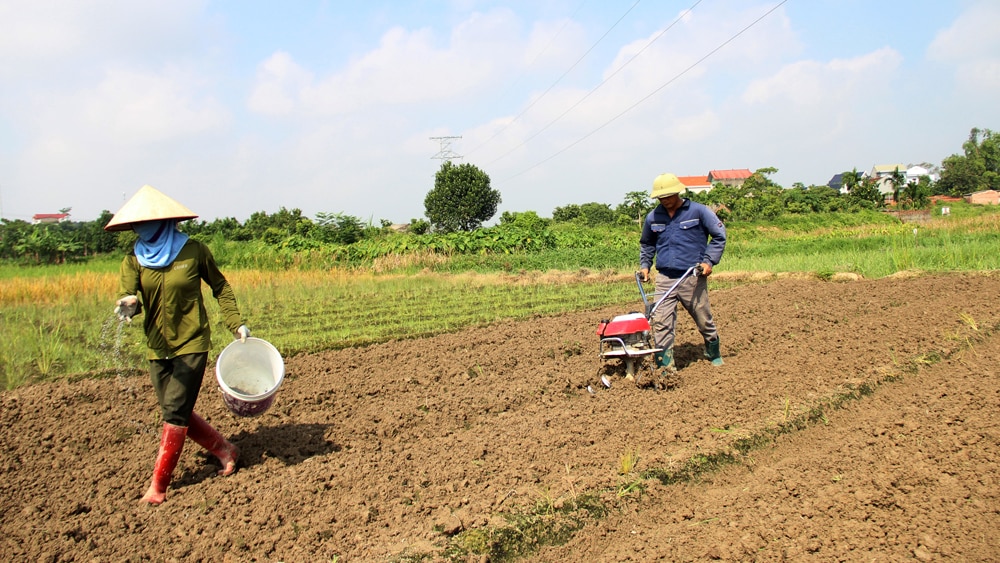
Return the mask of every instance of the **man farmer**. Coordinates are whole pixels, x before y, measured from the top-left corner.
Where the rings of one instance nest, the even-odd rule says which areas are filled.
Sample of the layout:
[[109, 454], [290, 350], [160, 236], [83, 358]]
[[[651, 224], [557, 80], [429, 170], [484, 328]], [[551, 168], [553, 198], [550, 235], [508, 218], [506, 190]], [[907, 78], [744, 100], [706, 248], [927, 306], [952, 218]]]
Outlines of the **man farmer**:
[[664, 173], [654, 179], [651, 197], [660, 202], [646, 217], [640, 239], [640, 276], [644, 282], [649, 280], [649, 272], [655, 256], [655, 266], [658, 273], [655, 280], [655, 298], [659, 300], [692, 265], [700, 272], [683, 280], [676, 288], [673, 294], [664, 299], [654, 313], [651, 322], [656, 346], [664, 350], [654, 356], [662, 377], [676, 374], [673, 354], [676, 319], [676, 307], [678, 300], [692, 317], [705, 342], [705, 357], [716, 366], [723, 365], [717, 328], [712, 316], [707, 289], [707, 277], [711, 275], [713, 266], [720, 262], [725, 247], [726, 229], [715, 213], [704, 205], [679, 196], [687, 189], [674, 174]]

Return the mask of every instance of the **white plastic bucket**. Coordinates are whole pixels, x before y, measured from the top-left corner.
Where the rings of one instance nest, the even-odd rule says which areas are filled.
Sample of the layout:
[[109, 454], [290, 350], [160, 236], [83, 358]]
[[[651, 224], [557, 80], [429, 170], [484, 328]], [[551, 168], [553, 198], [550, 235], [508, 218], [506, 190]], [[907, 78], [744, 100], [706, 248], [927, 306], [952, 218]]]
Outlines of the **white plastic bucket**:
[[217, 380], [222, 392], [224, 403], [234, 414], [244, 417], [258, 416], [269, 409], [284, 378], [284, 362], [278, 350], [268, 342], [260, 338], [250, 337], [244, 342], [237, 340], [226, 346], [217, 359], [215, 368]]

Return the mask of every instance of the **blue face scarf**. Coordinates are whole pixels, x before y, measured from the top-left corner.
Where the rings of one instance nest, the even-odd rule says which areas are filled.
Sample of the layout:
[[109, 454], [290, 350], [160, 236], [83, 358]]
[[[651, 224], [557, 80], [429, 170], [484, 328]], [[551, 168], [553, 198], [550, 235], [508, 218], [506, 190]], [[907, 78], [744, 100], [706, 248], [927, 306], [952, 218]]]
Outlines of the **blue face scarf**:
[[176, 220], [160, 220], [135, 223], [131, 226], [139, 238], [135, 244], [135, 253], [138, 260], [141, 265], [148, 268], [162, 268], [170, 265], [177, 256], [189, 237], [176, 229]]

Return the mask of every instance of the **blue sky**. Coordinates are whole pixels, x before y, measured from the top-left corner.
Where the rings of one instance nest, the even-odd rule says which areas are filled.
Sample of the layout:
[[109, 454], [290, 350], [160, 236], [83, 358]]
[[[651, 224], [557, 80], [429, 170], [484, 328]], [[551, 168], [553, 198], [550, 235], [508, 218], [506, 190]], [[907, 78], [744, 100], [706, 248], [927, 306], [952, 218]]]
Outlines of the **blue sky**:
[[648, 190], [657, 174], [702, 175], [713, 169], [774, 167], [779, 184], [825, 184], [834, 173], [886, 163], [935, 164], [958, 151], [973, 127], [1000, 130], [1000, 2], [945, 0], [693, 0], [413, 1], [250, 1], [0, 0], [0, 214], [12, 220], [69, 207], [74, 220], [94, 220], [102, 210], [115, 211], [144, 184], [151, 184], [209, 220], [296, 208], [311, 218], [321, 211], [400, 223], [425, 216], [423, 201], [440, 166], [438, 137], [454, 137], [450, 150], [485, 171], [502, 197], [501, 211], [535, 211], [546, 217], [558, 206], [596, 202], [618, 205], [629, 191]]

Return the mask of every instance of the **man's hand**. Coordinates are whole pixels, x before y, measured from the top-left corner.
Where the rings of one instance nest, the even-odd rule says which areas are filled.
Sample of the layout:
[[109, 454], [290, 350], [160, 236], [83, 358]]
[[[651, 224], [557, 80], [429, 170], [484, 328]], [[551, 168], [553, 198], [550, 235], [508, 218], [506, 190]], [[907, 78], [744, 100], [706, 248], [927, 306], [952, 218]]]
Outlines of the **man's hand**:
[[130, 323], [133, 316], [135, 316], [138, 312], [139, 306], [137, 296], [129, 295], [118, 300], [115, 305], [114, 312], [120, 321], [126, 321]]
[[648, 282], [649, 280], [649, 268], [642, 268], [639, 273], [640, 273], [640, 278], [642, 282]]
[[707, 262], [702, 262], [704, 263], [699, 264], [700, 268], [700, 275], [704, 277], [709, 276], [712, 272], [712, 267], [711, 263]]

